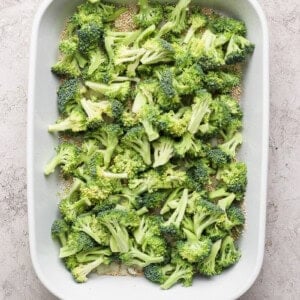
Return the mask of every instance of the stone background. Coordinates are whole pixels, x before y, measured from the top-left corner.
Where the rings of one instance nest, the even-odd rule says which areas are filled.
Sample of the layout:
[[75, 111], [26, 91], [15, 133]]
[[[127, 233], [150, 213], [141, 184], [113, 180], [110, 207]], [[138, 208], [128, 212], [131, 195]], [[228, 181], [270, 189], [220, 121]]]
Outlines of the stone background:
[[[269, 181], [265, 259], [261, 273], [253, 286], [241, 299], [246, 300], [276, 299], [295, 300], [300, 299], [300, 138], [300, 0], [260, 0], [266, 14], [270, 31], [270, 67], [271, 97]], [[32, 21], [40, 0], [0, 0], [0, 167], [0, 299], [23, 300], [46, 300], [55, 299], [41, 284], [33, 271], [29, 255], [26, 207], [26, 112], [29, 46]]]

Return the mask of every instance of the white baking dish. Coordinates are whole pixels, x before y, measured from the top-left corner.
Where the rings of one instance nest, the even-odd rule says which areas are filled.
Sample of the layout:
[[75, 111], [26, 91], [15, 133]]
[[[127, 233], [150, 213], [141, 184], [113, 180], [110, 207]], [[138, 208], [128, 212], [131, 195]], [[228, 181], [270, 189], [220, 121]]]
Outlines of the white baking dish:
[[196, 4], [213, 7], [227, 14], [244, 20], [247, 24], [249, 39], [256, 44], [256, 49], [245, 71], [244, 88], [242, 103], [245, 115], [244, 137], [245, 141], [240, 154], [241, 158], [247, 162], [249, 181], [245, 204], [247, 215], [247, 225], [243, 236], [240, 241], [242, 257], [239, 263], [221, 275], [208, 280], [202, 279], [195, 279], [192, 287], [184, 288], [179, 285], [167, 291], [163, 291], [143, 278], [124, 277], [94, 276], [85, 284], [76, 284], [69, 273], [62, 264], [58, 257], [58, 247], [52, 240], [50, 236], [50, 227], [57, 214], [58, 193], [59, 179], [57, 174], [48, 178], [43, 176], [43, 168], [45, 164], [53, 154], [53, 149], [57, 143], [57, 138], [47, 133], [48, 124], [53, 123], [57, 116], [56, 99], [56, 92], [58, 85], [58, 80], [50, 73], [50, 68], [57, 56], [57, 48], [59, 37], [67, 17], [71, 15], [80, 0], [46, 0], [41, 6], [36, 16], [33, 28], [29, 83], [28, 116], [28, 155], [27, 159], [28, 177], [28, 207], [31, 257], [36, 273], [44, 285], [55, 295], [62, 299], [74, 300], [79, 299], [122, 299], [127, 300], [168, 299], [172, 300], [195, 299], [236, 299], [250, 287], [258, 275], [262, 264], [264, 248], [268, 149], [268, 116], [269, 112], [268, 59], [268, 37], [266, 21], [262, 11], [256, 0], [203, 0], [195, 1]]

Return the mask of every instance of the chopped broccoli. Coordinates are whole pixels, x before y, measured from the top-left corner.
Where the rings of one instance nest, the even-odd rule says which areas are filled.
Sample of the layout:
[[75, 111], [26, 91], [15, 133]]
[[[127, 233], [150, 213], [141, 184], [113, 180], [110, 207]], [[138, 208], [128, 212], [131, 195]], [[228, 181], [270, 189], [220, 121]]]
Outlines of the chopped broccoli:
[[160, 139], [153, 144], [154, 150], [154, 159], [153, 168], [157, 168], [158, 167], [166, 164], [172, 157], [174, 153], [174, 143], [170, 138], [162, 137]]
[[227, 33], [240, 35], [245, 36], [246, 34], [246, 27], [244, 22], [242, 21], [227, 17], [216, 17], [209, 20], [209, 26], [214, 32], [219, 33]]
[[148, 27], [152, 25], [153, 24], [157, 25], [162, 21], [163, 17], [163, 10], [161, 6], [159, 5], [154, 5], [152, 4], [150, 5], [148, 0], [139, 0], [138, 3], [139, 8], [139, 12], [136, 16], [135, 14], [134, 20], [135, 24], [141, 27]]
[[67, 223], [63, 220], [62, 219], [58, 219], [53, 222], [51, 229], [51, 234], [53, 239], [55, 239], [59, 240], [61, 246], [65, 246], [67, 242], [67, 236], [69, 231], [69, 227]]
[[234, 264], [240, 259], [241, 255], [240, 251], [236, 249], [233, 238], [230, 236], [226, 236], [222, 241], [222, 243], [217, 260], [217, 264], [222, 268], [226, 268]]

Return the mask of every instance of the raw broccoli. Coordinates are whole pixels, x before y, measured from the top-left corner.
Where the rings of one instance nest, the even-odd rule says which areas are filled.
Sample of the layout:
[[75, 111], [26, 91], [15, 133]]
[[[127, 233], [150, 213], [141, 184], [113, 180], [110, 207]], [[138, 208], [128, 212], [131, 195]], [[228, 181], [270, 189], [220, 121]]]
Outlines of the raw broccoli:
[[117, 99], [123, 101], [126, 99], [129, 94], [130, 90], [130, 82], [128, 81], [109, 84], [109, 85], [105, 84], [87, 81], [85, 83], [86, 86], [95, 92], [105, 96], [112, 99]]
[[137, 91], [132, 107], [132, 113], [136, 113], [140, 112], [145, 105], [153, 105], [154, 103], [154, 95], [157, 88], [157, 82], [153, 80], [144, 80], [146, 81], [141, 81], [137, 86]]
[[245, 222], [245, 217], [243, 212], [239, 207], [233, 206], [226, 211], [227, 218], [221, 225], [225, 230], [229, 231], [235, 227], [238, 226], [243, 226]]
[[156, 168], [160, 166], [165, 165], [171, 159], [174, 154], [174, 142], [169, 138], [165, 137], [161, 137], [159, 140], [154, 143], [153, 142], [154, 154], [154, 159], [153, 168]]
[[66, 244], [61, 247], [59, 256], [60, 258], [64, 258], [75, 254], [81, 251], [87, 250], [93, 248], [96, 244], [94, 240], [88, 235], [83, 232], [71, 232], [68, 236]]
[[98, 216], [99, 222], [105, 226], [111, 234], [110, 243], [110, 247], [113, 252], [117, 252], [124, 253], [129, 251], [130, 247], [130, 242], [129, 237], [128, 228], [133, 228], [139, 226], [139, 220], [137, 215], [133, 211], [129, 211], [114, 209], [102, 212]]
[[128, 147], [134, 150], [139, 154], [141, 155], [144, 161], [147, 165], [151, 165], [151, 157], [150, 144], [148, 140], [147, 136], [143, 127], [137, 126], [132, 128], [125, 134], [125, 135], [122, 140], [123, 143]]
[[236, 156], [237, 147], [242, 144], [243, 139], [242, 138], [242, 134], [238, 132], [228, 141], [222, 144], [218, 145], [218, 148], [224, 152], [226, 154], [232, 159], [234, 159]]
[[218, 148], [212, 148], [214, 149], [211, 149], [207, 152], [207, 156], [213, 168], [218, 168], [223, 167], [230, 162], [230, 158], [225, 152]]
[[86, 282], [88, 278], [87, 277], [88, 273], [89, 274], [98, 267], [103, 264], [108, 265], [111, 261], [109, 257], [111, 253], [108, 249], [98, 249], [96, 248], [86, 253], [84, 253], [84, 256], [87, 257], [89, 262], [85, 264], [80, 264], [74, 268], [72, 270], [72, 274], [76, 282], [81, 283]]
[[174, 271], [175, 268], [176, 267], [169, 264], [165, 265], [157, 264], [150, 264], [144, 268], [144, 276], [149, 280], [152, 282], [160, 284], [163, 284], [167, 279], [171, 272]]
[[67, 237], [70, 230], [69, 226], [68, 225], [65, 221], [61, 219], [58, 219], [54, 221], [51, 228], [51, 234], [52, 238], [57, 240], [59, 241], [61, 246], [65, 246], [67, 242]]
[[227, 17], [221, 17], [211, 18], [209, 22], [209, 26], [214, 32], [219, 33], [226, 33], [235, 34], [243, 36], [247, 35], [246, 34], [246, 27], [244, 22], [239, 20]]
[[48, 130], [50, 133], [67, 131], [78, 132], [86, 131], [87, 129], [87, 124], [86, 115], [82, 109], [78, 106], [73, 109], [70, 112], [67, 118], [59, 120], [54, 124], [48, 126]]
[[146, 193], [140, 196], [137, 200], [138, 208], [146, 207], [148, 209], [157, 209], [161, 208], [162, 204], [164, 203], [167, 198], [167, 194], [165, 192], [161, 191], [157, 191], [157, 192], [150, 193]]
[[70, 174], [74, 172], [77, 166], [81, 163], [80, 154], [80, 149], [74, 144], [67, 142], [62, 142], [56, 149], [56, 155], [46, 166], [44, 170], [44, 175], [49, 175], [54, 172], [57, 166], [61, 166], [61, 168], [64, 174]]
[[191, 118], [188, 127], [188, 131], [193, 134], [197, 132], [205, 114], [209, 113], [209, 107], [212, 100], [211, 94], [208, 93], [204, 91], [200, 91], [202, 92], [198, 92], [196, 97], [195, 97], [193, 101]]
[[154, 5], [152, 4], [150, 5], [148, 0], [139, 0], [138, 3], [139, 9], [139, 13], [134, 17], [134, 21], [137, 26], [143, 27], [147, 28], [153, 24], [157, 25], [162, 21], [163, 17], [163, 10], [161, 6], [159, 5]]
[[226, 64], [230, 65], [231, 64], [235, 64], [246, 60], [247, 56], [253, 53], [254, 49], [254, 45], [248, 40], [242, 36], [236, 35], [232, 35], [226, 50], [225, 59]]
[[228, 231], [223, 228], [223, 224], [216, 224], [216, 223], [209, 226], [205, 229], [205, 235], [209, 237], [212, 242], [216, 242], [217, 240], [222, 239], [228, 235]]
[[220, 274], [222, 270], [222, 268], [218, 263], [217, 257], [220, 251], [222, 240], [220, 239], [213, 243], [211, 251], [209, 255], [204, 261], [199, 263], [198, 268], [199, 273], [206, 276], [212, 276]]
[[240, 251], [236, 249], [233, 238], [231, 236], [227, 236], [222, 240], [222, 244], [219, 252], [217, 260], [217, 264], [222, 268], [226, 268], [234, 264], [239, 260], [241, 256], [241, 252]]
[[191, 15], [189, 21], [190, 27], [187, 32], [183, 41], [183, 43], [188, 44], [190, 41], [192, 37], [194, 37], [196, 31], [206, 26], [207, 22], [207, 17], [204, 15], [197, 13]]
[[206, 154], [206, 149], [205, 145], [201, 142], [201, 140], [192, 135], [192, 134], [188, 132], [183, 135], [181, 140], [175, 144], [175, 152], [177, 156], [182, 157], [186, 156], [187, 155], [193, 157], [204, 157]]
[[205, 185], [209, 184], [210, 180], [210, 170], [206, 163], [205, 162], [201, 160], [197, 160], [197, 161], [192, 164], [192, 165], [186, 172], [188, 178], [187, 181], [188, 185], [192, 187], [192, 189], [198, 191], [198, 192], [202, 191], [205, 186]]

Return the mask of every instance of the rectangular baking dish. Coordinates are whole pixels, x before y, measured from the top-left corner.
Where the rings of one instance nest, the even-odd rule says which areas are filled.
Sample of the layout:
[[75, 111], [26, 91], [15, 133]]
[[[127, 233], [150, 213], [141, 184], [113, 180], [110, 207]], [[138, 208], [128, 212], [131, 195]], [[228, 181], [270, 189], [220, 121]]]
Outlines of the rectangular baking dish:
[[57, 137], [48, 134], [47, 129], [48, 124], [53, 123], [57, 116], [56, 95], [58, 81], [49, 71], [56, 59], [59, 37], [68, 16], [72, 14], [80, 0], [44, 0], [35, 18], [32, 38], [29, 83], [27, 155], [28, 183], [28, 208], [30, 247], [33, 265], [40, 280], [53, 294], [62, 299], [74, 300], [79, 299], [122, 299], [127, 300], [168, 299], [172, 300], [195, 299], [235, 299], [242, 295], [254, 282], [260, 270], [263, 260], [265, 229], [268, 141], [269, 92], [268, 77], [268, 37], [266, 20], [261, 9], [256, 0], [197, 0], [195, 4], [216, 9], [229, 15], [244, 20], [247, 25], [249, 39], [256, 44], [256, 49], [245, 70], [242, 104], [244, 112], [244, 137], [245, 141], [239, 156], [247, 163], [249, 181], [245, 204], [247, 219], [246, 229], [240, 241], [242, 257], [238, 264], [221, 275], [210, 279], [195, 279], [192, 287], [184, 288], [179, 285], [167, 291], [163, 291], [143, 278], [124, 277], [94, 276], [85, 284], [76, 284], [69, 273], [58, 258], [58, 247], [51, 239], [50, 228], [53, 221], [57, 216], [59, 181], [58, 174], [45, 179], [42, 168], [53, 154], [53, 150], [57, 143]]

